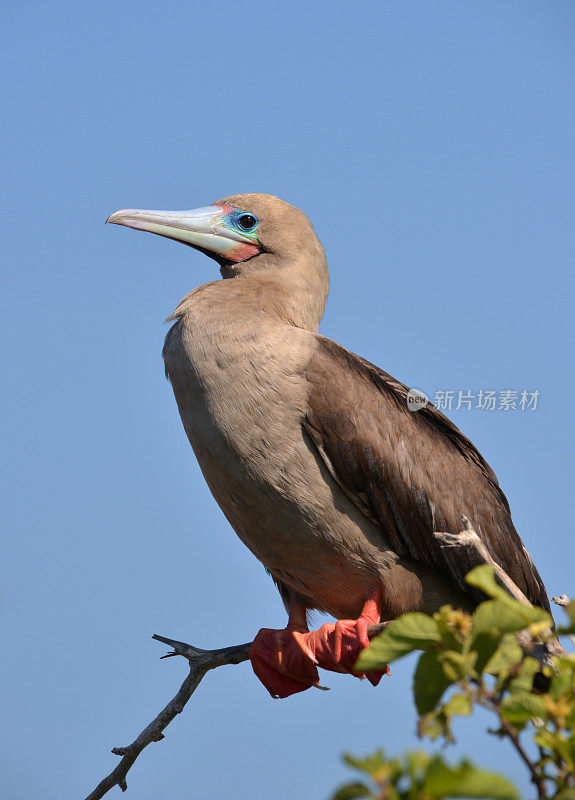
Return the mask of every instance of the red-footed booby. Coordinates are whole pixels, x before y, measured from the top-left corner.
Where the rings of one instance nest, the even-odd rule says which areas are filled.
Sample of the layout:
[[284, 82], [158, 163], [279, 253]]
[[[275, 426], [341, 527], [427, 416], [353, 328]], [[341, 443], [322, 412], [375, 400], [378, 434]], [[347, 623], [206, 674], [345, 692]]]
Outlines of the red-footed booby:
[[[467, 561], [463, 546], [441, 549], [433, 532], [459, 533], [462, 514], [469, 519], [492, 558], [532, 603], [550, 609], [544, 585], [512, 522], [508, 503], [491, 468], [461, 431], [430, 403], [417, 411], [407, 409], [407, 387], [377, 367], [318, 333], [328, 294], [329, 276], [323, 249], [305, 213], [270, 194], [242, 194], [191, 211], [173, 212], [124, 209], [109, 216], [108, 222], [155, 233], [189, 245], [218, 261], [223, 279], [195, 288], [176, 306], [163, 351], [167, 376], [172, 384], [184, 428], [211, 491], [235, 531], [275, 580], [290, 617], [283, 631], [262, 629], [249, 651], [253, 669], [273, 697], [284, 697], [318, 684], [318, 667], [350, 673], [360, 651], [368, 645], [367, 626], [415, 609], [431, 613], [447, 603], [469, 610], [484, 598], [463, 580]], [[306, 615], [309, 608], [327, 612], [340, 620], [309, 632]], [[375, 686], [383, 673], [366, 675]]]

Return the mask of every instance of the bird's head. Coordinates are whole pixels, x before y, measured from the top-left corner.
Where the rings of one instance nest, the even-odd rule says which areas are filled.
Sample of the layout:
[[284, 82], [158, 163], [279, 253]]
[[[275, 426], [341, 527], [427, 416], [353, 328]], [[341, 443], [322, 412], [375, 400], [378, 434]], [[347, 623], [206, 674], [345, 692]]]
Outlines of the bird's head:
[[321, 319], [327, 296], [329, 281], [324, 251], [307, 216], [299, 209], [272, 195], [254, 193], [230, 196], [207, 206], [186, 211], [163, 211], [123, 209], [110, 215], [107, 222], [157, 234], [186, 244], [208, 255], [219, 263], [223, 278], [249, 277], [257, 275], [266, 282], [273, 281], [278, 286], [282, 285], [298, 294], [298, 289], [315, 298], [313, 315]]

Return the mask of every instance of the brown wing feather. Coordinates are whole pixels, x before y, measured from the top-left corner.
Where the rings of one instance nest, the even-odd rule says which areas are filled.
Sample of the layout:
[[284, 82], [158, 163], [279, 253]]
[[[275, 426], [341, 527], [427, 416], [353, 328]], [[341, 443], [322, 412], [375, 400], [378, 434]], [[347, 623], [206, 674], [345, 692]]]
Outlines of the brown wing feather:
[[512, 522], [508, 502], [492, 470], [475, 447], [452, 422], [431, 404], [416, 412], [409, 411], [407, 405], [407, 387], [377, 367], [324, 337], [318, 337], [318, 347], [307, 368], [306, 376], [310, 384], [309, 403], [305, 427], [339, 483], [363, 511], [378, 522], [391, 546], [398, 554], [411, 557], [443, 572], [469, 594], [475, 594], [459, 577], [466, 572], [464, 549], [450, 548], [449, 556], [445, 556], [433, 535], [434, 530], [457, 533], [462, 529], [461, 514], [467, 517], [495, 560], [533, 603], [549, 609], [549, 603], [543, 583]]

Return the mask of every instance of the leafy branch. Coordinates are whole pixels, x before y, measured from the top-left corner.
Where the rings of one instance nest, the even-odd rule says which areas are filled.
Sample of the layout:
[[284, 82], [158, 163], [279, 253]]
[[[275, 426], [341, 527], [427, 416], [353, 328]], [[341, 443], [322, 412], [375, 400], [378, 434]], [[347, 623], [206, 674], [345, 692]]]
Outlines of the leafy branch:
[[[568, 623], [554, 631], [552, 617], [544, 610], [522, 602], [502, 588], [492, 564], [483, 564], [470, 571], [465, 580], [489, 597], [471, 614], [446, 605], [431, 617], [420, 612], [404, 614], [388, 626], [359, 657], [357, 670], [377, 669], [416, 650], [423, 651], [415, 668], [413, 688], [420, 737], [454, 743], [453, 722], [457, 717], [470, 715], [478, 705], [493, 714], [497, 725], [488, 733], [509, 741], [528, 771], [538, 799], [575, 800], [575, 654], [568, 654], [558, 645], [557, 636], [572, 636], [575, 632], [575, 602], [554, 598], [567, 611]], [[412, 751], [399, 758], [386, 758], [381, 750], [365, 758], [344, 757], [347, 763], [364, 774], [362, 781], [343, 785], [331, 799], [372, 798], [376, 800], [436, 800], [443, 798], [519, 798], [516, 789], [506, 777], [480, 768], [465, 760], [452, 767], [441, 756]]]

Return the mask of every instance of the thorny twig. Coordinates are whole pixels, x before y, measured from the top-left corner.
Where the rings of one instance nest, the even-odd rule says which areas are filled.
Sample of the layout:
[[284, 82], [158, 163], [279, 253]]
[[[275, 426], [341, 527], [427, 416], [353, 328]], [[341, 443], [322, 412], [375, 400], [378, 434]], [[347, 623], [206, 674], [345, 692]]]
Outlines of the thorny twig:
[[[120, 761], [111, 773], [105, 777], [87, 797], [86, 800], [99, 800], [111, 789], [117, 785], [125, 792], [127, 788], [126, 776], [140, 754], [150, 743], [159, 741], [164, 738], [163, 732], [170, 723], [184, 708], [206, 673], [210, 670], [221, 666], [239, 664], [249, 659], [249, 650], [252, 643], [247, 643], [214, 650], [204, 650], [189, 644], [154, 634], [152, 638], [174, 648], [161, 659], [178, 655], [187, 658], [190, 666], [189, 672], [176, 694], [158, 715], [144, 729], [131, 744], [125, 747], [114, 747], [111, 752], [121, 757]], [[368, 634], [371, 639], [382, 632], [389, 623], [384, 622], [369, 627]]]
[[117, 784], [124, 792], [127, 788], [126, 776], [143, 749], [152, 742], [160, 741], [164, 736], [163, 731], [182, 710], [200, 683], [207, 671], [228, 664], [238, 664], [248, 659], [250, 643], [214, 650], [203, 650], [188, 644], [154, 634], [153, 638], [172, 647], [174, 650], [161, 658], [179, 655], [186, 657], [190, 665], [190, 671], [176, 694], [164, 708], [128, 747], [116, 747], [111, 751], [116, 755], [121, 756], [121, 760], [110, 774], [104, 778], [85, 800], [98, 800]]

